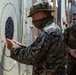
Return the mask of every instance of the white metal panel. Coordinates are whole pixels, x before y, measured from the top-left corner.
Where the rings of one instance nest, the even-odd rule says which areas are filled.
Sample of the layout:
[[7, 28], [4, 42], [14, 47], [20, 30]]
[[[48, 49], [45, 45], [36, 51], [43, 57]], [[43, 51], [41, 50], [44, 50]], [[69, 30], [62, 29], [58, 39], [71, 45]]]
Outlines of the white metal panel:
[[[23, 14], [24, 12], [23, 17], [23, 40], [22, 38], [23, 41], [21, 42], [28, 46], [29, 45], [32, 43], [32, 28], [31, 30], [32, 24], [32, 19], [28, 17], [27, 17], [29, 13], [30, 9], [30, 8], [32, 5], [32, 0], [24, 0], [24, 6], [23, 7], [24, 9]], [[28, 75], [32, 75], [32, 66], [28, 65], [25, 65], [24, 70], [24, 74]]]
[[[0, 64], [1, 62], [0, 67], [0, 75], [22, 75], [23, 73], [23, 68], [22, 70], [23, 66], [20, 66], [20, 64], [16, 62], [16, 64], [14, 60], [9, 57], [6, 56], [10, 56], [10, 51], [8, 50], [6, 50], [7, 49], [5, 46], [5, 53], [5, 55], [2, 50], [4, 50], [5, 42], [6, 42], [5, 37], [5, 28], [6, 22], [9, 16], [10, 17], [11, 17], [14, 23], [14, 35], [13, 39], [18, 40], [19, 40], [18, 37], [19, 31], [18, 33], [19, 28], [22, 28], [20, 27], [21, 25], [20, 21], [21, 23], [21, 18], [20, 14], [21, 16], [21, 11], [20, 4], [21, 0], [12, 0], [14, 1], [10, 0], [0, 0]], [[2, 68], [1, 66], [2, 64]], [[5, 71], [6, 70], [8, 71]]]

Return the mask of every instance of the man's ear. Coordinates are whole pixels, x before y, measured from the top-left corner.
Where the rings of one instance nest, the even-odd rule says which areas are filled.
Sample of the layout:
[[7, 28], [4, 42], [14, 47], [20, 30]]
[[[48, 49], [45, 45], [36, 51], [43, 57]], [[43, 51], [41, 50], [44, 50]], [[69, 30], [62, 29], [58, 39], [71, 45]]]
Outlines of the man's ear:
[[41, 10], [41, 15], [43, 18], [46, 17], [46, 14], [42, 11]]

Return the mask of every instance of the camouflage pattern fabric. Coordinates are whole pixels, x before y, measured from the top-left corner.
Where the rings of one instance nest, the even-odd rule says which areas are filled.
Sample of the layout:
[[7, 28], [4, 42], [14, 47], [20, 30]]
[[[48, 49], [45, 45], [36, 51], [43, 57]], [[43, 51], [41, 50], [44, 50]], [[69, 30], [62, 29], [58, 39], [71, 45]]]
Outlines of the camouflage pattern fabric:
[[[65, 29], [64, 34], [64, 39], [67, 45], [73, 49], [76, 49], [76, 25], [71, 25], [71, 26]], [[76, 59], [74, 59], [74, 58], [70, 56], [70, 55], [69, 53], [69, 57], [67, 61], [68, 65], [67, 66], [67, 74], [70, 75], [76, 75]]]
[[47, 11], [54, 12], [54, 10], [52, 10], [52, 6], [47, 2], [37, 2], [34, 4], [33, 5], [30, 9], [30, 11], [28, 17], [31, 17], [33, 14], [42, 10], [43, 11]]
[[16, 46], [12, 47], [11, 52], [11, 58], [12, 58], [18, 61], [19, 62], [23, 63], [24, 64], [34, 65], [33, 66], [33, 75], [66, 75], [66, 68], [65, 70], [67, 54], [69, 50], [69, 49], [65, 44], [63, 41], [63, 39], [62, 35], [61, 30], [55, 23], [49, 22], [48, 22], [46, 27], [41, 30], [41, 32], [34, 43], [31, 45], [27, 47], [26, 46], [24, 47], [20, 47]]

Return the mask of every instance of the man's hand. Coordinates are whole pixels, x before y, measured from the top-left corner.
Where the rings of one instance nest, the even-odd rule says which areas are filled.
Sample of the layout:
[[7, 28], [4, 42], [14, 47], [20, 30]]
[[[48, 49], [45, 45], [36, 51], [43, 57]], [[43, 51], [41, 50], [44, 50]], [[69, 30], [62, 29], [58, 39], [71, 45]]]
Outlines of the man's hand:
[[7, 48], [10, 50], [12, 47], [13, 46], [17, 44], [18, 45], [22, 47], [26, 47], [24, 45], [19, 42], [15, 40], [6, 39], [7, 43]]
[[24, 45], [19, 42], [15, 40], [13, 40], [14, 43], [20, 45], [18, 46], [22, 46]]
[[72, 49], [71, 49], [69, 53], [70, 60], [71, 60], [76, 63], [76, 50]]
[[9, 50], [15, 45], [15, 44], [13, 40], [7, 39], [6, 38], [7, 43], [6, 41], [7, 47]]
[[70, 49], [70, 55], [75, 58], [76, 58], [76, 50], [72, 49], [71, 51]]

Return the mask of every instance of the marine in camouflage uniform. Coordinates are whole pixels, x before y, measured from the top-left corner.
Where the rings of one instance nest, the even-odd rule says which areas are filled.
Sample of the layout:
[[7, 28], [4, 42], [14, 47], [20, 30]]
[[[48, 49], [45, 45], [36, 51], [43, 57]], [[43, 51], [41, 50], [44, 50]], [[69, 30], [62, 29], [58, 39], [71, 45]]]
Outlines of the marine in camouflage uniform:
[[[74, 24], [65, 29], [64, 34], [64, 39], [67, 45], [73, 49], [76, 49], [76, 24]], [[70, 75], [76, 75], [76, 59], [73, 58], [73, 57], [69, 57], [67, 61], [68, 65], [67, 66], [67, 74]], [[70, 54], [68, 55], [70, 56]]]
[[33, 65], [33, 75], [66, 75], [65, 73], [66, 57], [67, 54], [66, 54], [69, 49], [68, 48], [64, 43], [62, 39], [61, 32], [61, 31], [58, 26], [54, 25], [56, 24], [54, 23], [49, 22], [47, 25], [49, 25], [43, 29], [42, 30], [40, 34], [39, 35], [36, 40], [31, 46], [22, 48], [21, 47], [17, 47], [17, 46], [12, 48], [11, 53], [11, 57], [19, 62], [24, 63], [22, 64], [27, 64], [31, 65], [29, 64]]
[[[63, 39], [60, 27], [55, 24], [54, 20], [51, 20], [52, 17], [47, 17], [47, 22], [46, 24], [44, 19], [43, 23], [45, 27], [42, 28], [40, 33], [37, 38], [34, 42], [34, 43], [27, 47], [26, 46], [22, 47], [18, 45], [13, 46], [11, 50], [10, 49], [11, 53], [11, 58], [12, 58], [24, 64], [33, 65], [33, 75], [66, 75], [66, 70], [65, 66], [66, 66], [67, 55], [70, 49], [68, 46], [67, 47], [63, 41]], [[35, 5], [31, 8], [29, 17], [33, 14], [41, 10], [45, 11], [49, 11], [51, 12], [53, 11], [50, 6], [47, 2], [42, 2], [44, 3], [40, 3]]]

